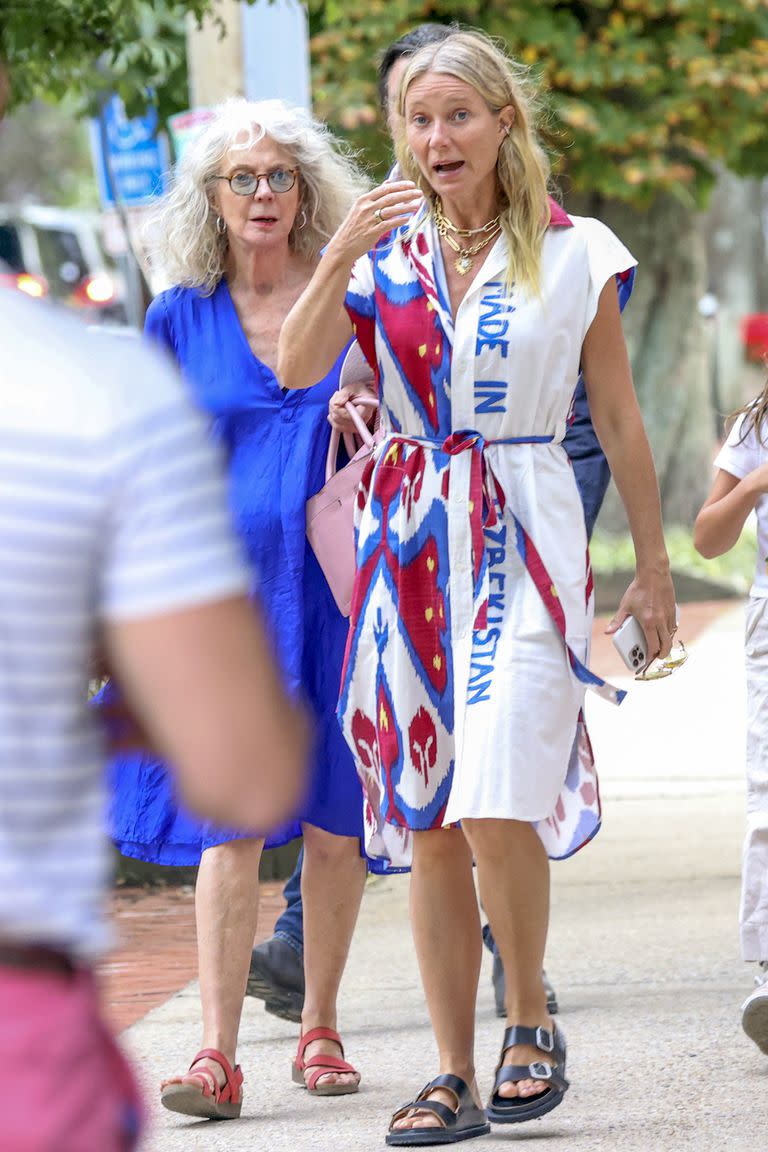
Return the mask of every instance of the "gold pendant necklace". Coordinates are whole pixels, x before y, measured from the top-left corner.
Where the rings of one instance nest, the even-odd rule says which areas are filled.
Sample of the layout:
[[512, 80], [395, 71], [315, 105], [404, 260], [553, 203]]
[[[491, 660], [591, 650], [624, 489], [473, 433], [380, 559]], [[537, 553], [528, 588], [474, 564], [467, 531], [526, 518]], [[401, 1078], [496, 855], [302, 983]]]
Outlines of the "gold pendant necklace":
[[[480, 228], [469, 230], [459, 230], [444, 214], [438, 197], [433, 206], [435, 225], [438, 233], [454, 251], [458, 254], [454, 264], [456, 271], [463, 276], [469, 272], [473, 265], [472, 257], [497, 238], [501, 231], [500, 215]], [[467, 248], [462, 248], [450, 233], [466, 236], [484, 234], [481, 240]]]
[[449, 235], [441, 232], [438, 225], [438, 230], [448, 244], [457, 254], [454, 264], [456, 271], [463, 276], [469, 272], [473, 265], [472, 257], [497, 238], [501, 230], [498, 225], [496, 231], [490, 234], [474, 245], [468, 248], [463, 248]]

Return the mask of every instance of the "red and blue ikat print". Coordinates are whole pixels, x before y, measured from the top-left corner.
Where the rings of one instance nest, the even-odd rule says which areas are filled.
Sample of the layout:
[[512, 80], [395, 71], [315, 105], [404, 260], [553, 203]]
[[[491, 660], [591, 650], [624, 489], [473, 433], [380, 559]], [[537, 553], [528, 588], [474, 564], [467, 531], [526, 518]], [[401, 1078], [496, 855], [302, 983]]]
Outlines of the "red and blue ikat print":
[[[441, 826], [454, 776], [455, 701], [449, 584], [450, 463], [456, 454], [470, 452], [471, 585], [474, 629], [486, 628], [488, 602], [487, 555], [483, 536], [504, 510], [505, 497], [485, 454], [486, 442], [474, 429], [452, 429], [450, 309], [433, 274], [427, 238], [423, 230], [398, 247], [403, 255], [395, 260], [389, 239], [379, 242], [370, 259], [375, 291], [357, 291], [353, 278], [346, 302], [360, 347], [379, 375], [383, 348], [388, 369], [379, 389], [385, 425], [395, 433], [368, 467], [359, 491], [356, 510], [357, 572], [339, 706], [339, 720], [355, 756], [364, 789], [367, 852], [390, 860], [394, 867], [409, 865], [410, 831]], [[580, 715], [563, 791], [551, 816], [538, 829], [551, 857], [567, 857], [594, 836], [600, 824], [599, 791], [587, 731]], [[514, 514], [515, 547], [564, 642], [564, 654], [577, 678], [618, 703], [622, 695], [596, 677], [565, 643], [566, 627], [556, 589], [532, 540]], [[412, 415], [406, 430], [387, 401], [393, 390], [402, 390]], [[632, 270], [617, 277], [622, 308], [632, 289]], [[554, 204], [552, 226], [570, 227], [570, 219]], [[590, 600], [593, 580], [586, 555], [585, 596]]]

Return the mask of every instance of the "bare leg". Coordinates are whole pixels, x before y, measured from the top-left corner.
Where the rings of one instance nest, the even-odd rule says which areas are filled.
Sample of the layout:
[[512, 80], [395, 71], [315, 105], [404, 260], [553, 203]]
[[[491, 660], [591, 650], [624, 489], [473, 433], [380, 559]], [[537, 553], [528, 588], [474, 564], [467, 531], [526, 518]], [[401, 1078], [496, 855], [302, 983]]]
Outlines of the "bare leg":
[[[475, 857], [482, 901], [501, 955], [506, 978], [507, 1024], [552, 1028], [552, 1022], [547, 1012], [546, 997], [541, 975], [549, 921], [549, 860], [533, 825], [517, 821], [489, 819], [463, 820], [463, 827]], [[517, 1083], [501, 1085], [500, 1095], [509, 1097], [537, 1095], [546, 1089], [546, 1082], [525, 1080]], [[504, 1064], [527, 1064], [542, 1059], [542, 1053], [534, 1047], [517, 1046], [509, 1049], [504, 1058]]]
[[[472, 873], [472, 857], [465, 838], [458, 828], [414, 833], [414, 852], [411, 882], [411, 921], [422, 981], [439, 1054], [439, 1072], [458, 1075], [469, 1085], [478, 1104], [479, 1098], [474, 1069], [474, 1036], [476, 999], [482, 949], [479, 913]], [[396, 1128], [440, 1127], [435, 1115], [414, 1110], [395, 1124]], [[457, 1101], [451, 1093], [438, 1089], [431, 1097], [454, 1109]]]
[[[338, 836], [308, 824], [304, 828], [304, 862], [302, 874], [302, 897], [304, 916], [305, 999], [302, 1015], [302, 1033], [319, 1026], [337, 1029], [337, 996], [360, 906], [367, 870], [366, 862], [360, 853], [359, 838]], [[305, 1058], [321, 1054], [340, 1056], [339, 1047], [330, 1040], [319, 1040], [307, 1045]], [[328, 1073], [319, 1078], [319, 1084], [359, 1082], [359, 1076], [346, 1073]]]
[[[208, 849], [202, 854], [195, 893], [199, 974], [203, 1029], [203, 1047], [216, 1048], [234, 1066], [239, 1028], [251, 953], [257, 926], [259, 901], [258, 876], [263, 840], [237, 839]], [[215, 1063], [205, 1059], [195, 1069], [209, 1068], [220, 1086], [224, 1083], [224, 1071]]]

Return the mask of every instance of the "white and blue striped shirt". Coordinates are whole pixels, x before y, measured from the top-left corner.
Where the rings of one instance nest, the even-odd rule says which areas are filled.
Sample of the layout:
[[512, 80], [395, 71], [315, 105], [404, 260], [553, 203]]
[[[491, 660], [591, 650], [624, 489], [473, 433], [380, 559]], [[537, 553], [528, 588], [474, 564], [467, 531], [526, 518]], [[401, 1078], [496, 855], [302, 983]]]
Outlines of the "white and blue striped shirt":
[[104, 619], [142, 618], [247, 591], [248, 577], [230, 526], [223, 478], [200, 416], [191, 407], [175, 374], [138, 341], [86, 331], [78, 321], [14, 294], [0, 291], [0, 938], [60, 947], [89, 960], [109, 941], [102, 906], [110, 870], [104, 827], [103, 753], [101, 737], [87, 704], [88, 665], [96, 626]]

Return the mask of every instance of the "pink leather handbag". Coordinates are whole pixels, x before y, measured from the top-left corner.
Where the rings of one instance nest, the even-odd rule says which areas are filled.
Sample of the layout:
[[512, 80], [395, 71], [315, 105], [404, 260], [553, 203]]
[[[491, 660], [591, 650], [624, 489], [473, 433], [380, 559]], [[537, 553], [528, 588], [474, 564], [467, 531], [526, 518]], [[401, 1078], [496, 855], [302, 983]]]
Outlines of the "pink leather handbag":
[[337, 430], [332, 430], [326, 465], [326, 483], [320, 491], [308, 500], [306, 507], [306, 533], [310, 544], [322, 569], [341, 614], [348, 617], [350, 613], [355, 571], [354, 524], [354, 505], [361, 477], [376, 445], [377, 437], [369, 430], [357, 409], [367, 407], [378, 408], [378, 400], [373, 396], [359, 395], [345, 405], [355, 424], [362, 446], [358, 447], [353, 437], [345, 435], [345, 445], [351, 461], [342, 468], [337, 470], [340, 435]]

